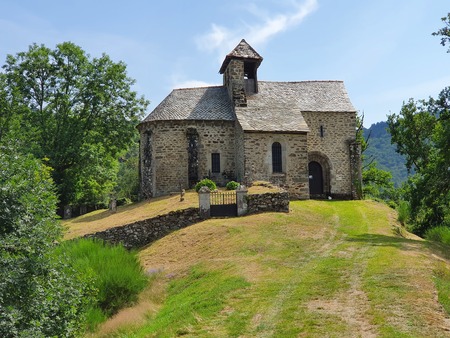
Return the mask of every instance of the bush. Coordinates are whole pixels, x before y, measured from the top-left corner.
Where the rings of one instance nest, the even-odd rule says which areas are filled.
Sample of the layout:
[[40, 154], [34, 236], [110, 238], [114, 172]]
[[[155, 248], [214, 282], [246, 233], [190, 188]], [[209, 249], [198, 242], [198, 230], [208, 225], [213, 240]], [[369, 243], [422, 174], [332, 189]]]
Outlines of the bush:
[[397, 208], [398, 216], [398, 220], [402, 225], [406, 225], [407, 222], [410, 216], [410, 207], [408, 202], [403, 200], [401, 201], [400, 201]]
[[231, 181], [226, 184], [226, 189], [229, 190], [236, 190], [239, 186], [240, 184], [239, 183], [234, 181]]
[[212, 191], [216, 190], [217, 188], [215, 182], [209, 179], [203, 179], [197, 183], [195, 187], [195, 191], [197, 192], [199, 191], [201, 187], [206, 186]]
[[440, 227], [435, 227], [430, 229], [426, 231], [425, 236], [426, 239], [432, 241], [442, 243], [448, 245], [450, 245], [450, 228], [445, 226], [438, 226]]
[[120, 198], [119, 197], [116, 201], [117, 205], [116, 203], [117, 206], [122, 206], [127, 205], [132, 203], [132, 200], [128, 198], [124, 197]]
[[63, 257], [53, 255], [56, 244], [61, 239], [62, 229], [55, 215], [57, 200], [50, 174], [50, 169], [31, 156], [21, 155], [16, 149], [8, 147], [0, 147], [0, 337], [71, 337], [80, 334], [91, 292], [88, 281], [74, 271]]
[[116, 313], [120, 309], [135, 302], [137, 299], [139, 292], [143, 290], [147, 284], [147, 279], [140, 264], [135, 252], [127, 251], [124, 247], [111, 245], [99, 240], [87, 239], [79, 239], [74, 241], [66, 242], [61, 245], [60, 250], [69, 257], [80, 274], [88, 274], [93, 275], [94, 285], [98, 292], [95, 303], [88, 313], [88, 327], [92, 329], [106, 318], [111, 316]]

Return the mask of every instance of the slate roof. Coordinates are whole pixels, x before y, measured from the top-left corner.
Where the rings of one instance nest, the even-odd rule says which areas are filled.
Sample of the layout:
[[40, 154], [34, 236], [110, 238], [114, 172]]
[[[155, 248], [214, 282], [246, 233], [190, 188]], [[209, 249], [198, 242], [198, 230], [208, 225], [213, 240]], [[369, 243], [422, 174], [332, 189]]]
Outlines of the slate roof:
[[223, 120], [232, 121], [237, 118], [244, 131], [289, 132], [305, 132], [309, 130], [301, 112], [357, 112], [352, 104], [342, 81], [313, 81], [291, 82], [274, 82], [258, 81], [258, 94], [247, 95], [247, 107], [238, 107], [234, 109], [226, 88], [222, 86], [184, 89], [176, 89], [163, 100], [143, 122], [161, 120]]
[[302, 111], [315, 112], [355, 112], [355, 109], [351, 103], [342, 81], [313, 81], [291, 82], [274, 82], [258, 81], [258, 93], [247, 97], [247, 107], [242, 107], [236, 108], [236, 115], [244, 131], [295, 132], [303, 132], [310, 131], [302, 115]]
[[217, 86], [213, 87], [192, 88], [182, 89], [175, 89], [145, 118], [143, 122], [159, 120], [226, 120], [231, 121], [235, 120], [232, 104], [229, 98], [227, 90], [224, 86]]
[[247, 98], [249, 107], [258, 106], [262, 106], [267, 107], [273, 105], [297, 106], [301, 111], [322, 112], [356, 112], [349, 98], [346, 90], [343, 81], [311, 81], [289, 82], [258, 81], [258, 94], [248, 96]]
[[256, 62], [258, 67], [263, 59], [243, 38], [238, 45], [228, 54], [226, 56], [219, 71], [220, 74], [223, 74], [231, 59], [245, 59], [247, 60], [252, 59]]

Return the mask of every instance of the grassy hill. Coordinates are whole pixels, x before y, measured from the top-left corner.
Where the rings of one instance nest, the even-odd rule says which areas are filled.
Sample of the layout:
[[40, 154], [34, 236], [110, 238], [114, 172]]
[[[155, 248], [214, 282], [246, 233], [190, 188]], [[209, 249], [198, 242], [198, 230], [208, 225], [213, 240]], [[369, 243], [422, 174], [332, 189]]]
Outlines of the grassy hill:
[[148, 274], [152, 276], [152, 282], [135, 307], [124, 310], [103, 325], [93, 336], [98, 337], [373, 337], [450, 337], [450, 318], [438, 300], [450, 308], [449, 294], [444, 292], [450, 283], [449, 256], [419, 238], [398, 230], [395, 212], [382, 204], [370, 201], [291, 201], [291, 210], [289, 214], [268, 213], [237, 218], [211, 219], [173, 233], [140, 251], [140, 259]]

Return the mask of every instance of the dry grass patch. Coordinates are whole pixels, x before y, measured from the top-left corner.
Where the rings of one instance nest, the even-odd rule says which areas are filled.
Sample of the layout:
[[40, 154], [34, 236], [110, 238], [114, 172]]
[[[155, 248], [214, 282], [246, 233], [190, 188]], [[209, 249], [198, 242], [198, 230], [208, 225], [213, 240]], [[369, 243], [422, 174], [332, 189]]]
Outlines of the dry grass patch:
[[140, 294], [138, 302], [133, 306], [122, 310], [100, 326], [97, 332], [88, 334], [85, 337], [100, 337], [105, 338], [110, 337], [115, 332], [120, 329], [136, 327], [145, 323], [149, 316], [155, 315], [161, 307], [163, 301], [166, 295], [166, 284], [163, 279], [154, 278], [156, 279]]
[[164, 214], [174, 211], [198, 206], [198, 195], [193, 191], [186, 192], [184, 201], [180, 201], [180, 196], [176, 195], [160, 197], [149, 200], [118, 207], [117, 212], [113, 213], [108, 210], [99, 210], [71, 219], [62, 221], [62, 225], [66, 228], [65, 238], [69, 239], [82, 236], [86, 234], [105, 230], [109, 228], [123, 225]]
[[[99, 210], [71, 219], [62, 221], [62, 225], [66, 228], [65, 239], [70, 239], [82, 236], [87, 234], [105, 230], [109, 228], [120, 226], [175, 211], [192, 207], [198, 207], [198, 194], [192, 190], [185, 192], [184, 201], [180, 201], [180, 195], [177, 194], [155, 198], [149, 200], [118, 207], [117, 212], [113, 213], [106, 209]], [[257, 184], [249, 188], [249, 194], [256, 194], [270, 192], [279, 192], [279, 188], [268, 183], [258, 182]]]

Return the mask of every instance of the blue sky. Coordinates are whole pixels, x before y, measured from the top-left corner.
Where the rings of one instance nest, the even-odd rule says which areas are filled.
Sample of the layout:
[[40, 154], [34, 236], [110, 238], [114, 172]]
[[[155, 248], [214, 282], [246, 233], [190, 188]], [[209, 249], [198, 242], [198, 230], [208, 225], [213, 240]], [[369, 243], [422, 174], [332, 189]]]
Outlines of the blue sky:
[[226, 0], [173, 0], [155, 1], [133, 0], [123, 1], [107, 0], [57, 0], [0, 0], [0, 63], [4, 64], [7, 55], [27, 50], [33, 42], [53, 48], [60, 42], [71, 41], [80, 46], [93, 57], [107, 53], [114, 61], [124, 61], [127, 65], [128, 74], [137, 81], [134, 89], [151, 101], [148, 113], [174, 88], [221, 84], [222, 79], [218, 72], [225, 55], [233, 49], [243, 37], [265, 58], [258, 71], [258, 79], [272, 81], [343, 80], [355, 108], [365, 114], [365, 126], [386, 119], [387, 114], [399, 111], [403, 102], [409, 98], [422, 99], [437, 95], [444, 87], [450, 85], [450, 54], [439, 44], [440, 39], [430, 34], [444, 26], [440, 19], [450, 11], [449, 0], [382, 0], [372, 1], [350, 0]]

